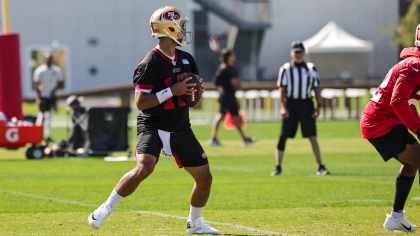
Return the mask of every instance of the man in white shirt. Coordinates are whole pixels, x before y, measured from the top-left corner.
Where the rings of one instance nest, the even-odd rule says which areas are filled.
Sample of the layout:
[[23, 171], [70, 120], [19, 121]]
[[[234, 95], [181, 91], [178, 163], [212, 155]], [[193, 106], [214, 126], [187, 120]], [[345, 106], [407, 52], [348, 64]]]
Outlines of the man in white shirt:
[[44, 53], [44, 64], [41, 65], [35, 70], [33, 80], [35, 84], [36, 96], [36, 102], [39, 107], [40, 111], [38, 115], [36, 123], [40, 124], [44, 123], [44, 134], [47, 142], [51, 141], [51, 124], [52, 112], [56, 107], [56, 91], [64, 86], [63, 79], [61, 72], [61, 69], [57, 66], [52, 64], [53, 59], [51, 53]]

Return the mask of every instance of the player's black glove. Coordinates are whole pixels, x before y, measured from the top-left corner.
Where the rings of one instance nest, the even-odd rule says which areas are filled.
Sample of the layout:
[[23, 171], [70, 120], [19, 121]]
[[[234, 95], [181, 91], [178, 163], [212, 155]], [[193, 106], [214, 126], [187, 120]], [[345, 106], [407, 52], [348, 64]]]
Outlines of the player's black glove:
[[417, 133], [416, 133], [419, 140], [420, 140], [420, 127], [417, 131]]

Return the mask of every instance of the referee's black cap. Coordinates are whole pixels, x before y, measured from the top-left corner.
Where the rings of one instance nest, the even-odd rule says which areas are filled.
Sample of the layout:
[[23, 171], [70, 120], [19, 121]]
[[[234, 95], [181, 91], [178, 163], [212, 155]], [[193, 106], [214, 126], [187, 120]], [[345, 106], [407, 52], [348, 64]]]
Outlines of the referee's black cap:
[[304, 45], [303, 45], [301, 41], [297, 40], [295, 41], [293, 41], [291, 45], [292, 51], [305, 51]]

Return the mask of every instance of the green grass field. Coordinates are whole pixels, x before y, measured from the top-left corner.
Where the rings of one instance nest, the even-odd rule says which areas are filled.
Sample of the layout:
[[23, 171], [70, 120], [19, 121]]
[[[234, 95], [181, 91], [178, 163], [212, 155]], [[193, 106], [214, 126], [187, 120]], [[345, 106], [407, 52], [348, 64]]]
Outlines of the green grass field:
[[[283, 175], [273, 177], [269, 176], [275, 165], [274, 154], [280, 128], [280, 123], [249, 123], [245, 131], [247, 135], [257, 136], [260, 141], [244, 149], [235, 130], [227, 131], [222, 128], [218, 138], [224, 147], [211, 147], [206, 144], [211, 129], [211, 125], [195, 125], [193, 130], [207, 153], [214, 181], [210, 198], [203, 214], [205, 220], [226, 235], [393, 235], [382, 228], [386, 213], [392, 210], [395, 178], [400, 166], [394, 159], [385, 164], [373, 147], [361, 137], [358, 121], [318, 122], [318, 134], [323, 160], [332, 175], [320, 177], [315, 175], [317, 168], [308, 140], [298, 137], [288, 140], [283, 167]], [[135, 193], [122, 201], [116, 206], [115, 213], [108, 218], [99, 230], [92, 229], [87, 221], [89, 214], [105, 201], [120, 178], [136, 164], [132, 161], [120, 162], [106, 162], [101, 158], [54, 158], [39, 160], [25, 160], [24, 149], [12, 150], [0, 149], [0, 235], [185, 235], [186, 221], [189, 211], [189, 196], [194, 182], [185, 170], [178, 169], [172, 157], [161, 157], [153, 174], [141, 184]], [[420, 194], [417, 177], [405, 207], [407, 219], [414, 224], [420, 225]], [[53, 139], [65, 138], [65, 128], [54, 128]], [[135, 128], [129, 136], [134, 148], [135, 142]]]

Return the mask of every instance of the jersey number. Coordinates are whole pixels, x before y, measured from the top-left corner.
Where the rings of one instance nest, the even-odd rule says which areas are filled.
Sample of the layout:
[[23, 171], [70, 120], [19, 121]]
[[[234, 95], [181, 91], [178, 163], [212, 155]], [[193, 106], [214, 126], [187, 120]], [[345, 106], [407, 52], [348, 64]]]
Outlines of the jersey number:
[[371, 99], [372, 101], [377, 102], [379, 101], [382, 96], [382, 94], [378, 92], [379, 88], [386, 88], [390, 80], [390, 78], [392, 75], [392, 68], [388, 73], [385, 79], [378, 88], [378, 89], [375, 93]]
[[[165, 102], [164, 109], [174, 109], [175, 107], [175, 105], [173, 101], [173, 97], [171, 97]], [[168, 87], [170, 87], [173, 85], [172, 82], [172, 78], [167, 78], [165, 81], [165, 85]], [[184, 101], [181, 98], [181, 96], [178, 96], [178, 103], [180, 107], [182, 107], [186, 105]], [[184, 77], [187, 73], [185, 73], [177, 75], [177, 82], [181, 82]]]

